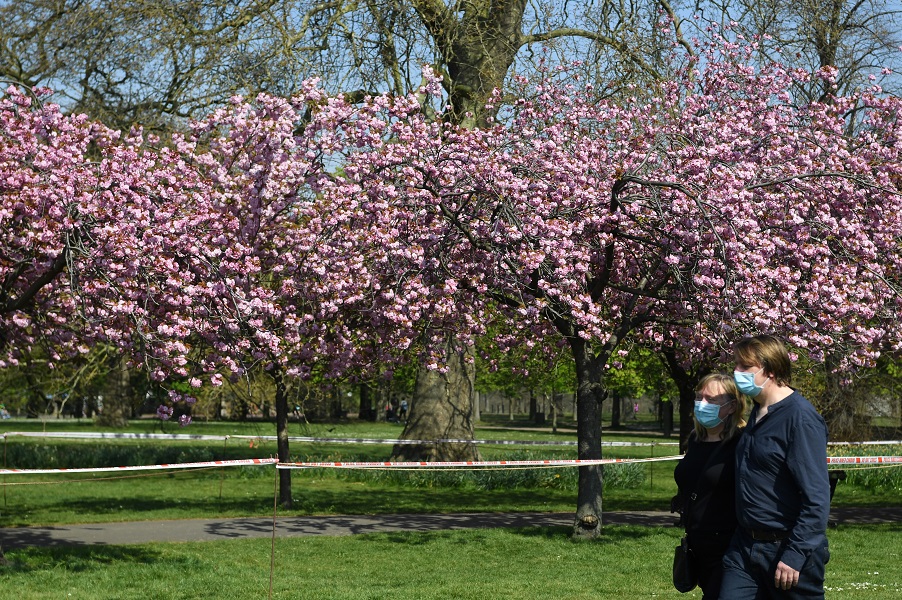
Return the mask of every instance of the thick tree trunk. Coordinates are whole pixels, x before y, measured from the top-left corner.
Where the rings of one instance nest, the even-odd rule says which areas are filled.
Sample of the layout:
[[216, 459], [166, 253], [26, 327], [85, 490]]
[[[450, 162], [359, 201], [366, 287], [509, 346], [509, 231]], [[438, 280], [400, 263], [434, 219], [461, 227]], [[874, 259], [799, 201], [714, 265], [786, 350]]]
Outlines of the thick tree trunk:
[[507, 0], [503, 2], [480, 1], [463, 3], [453, 12], [439, 0], [414, 0], [413, 5], [436, 42], [448, 71], [449, 81], [448, 92], [453, 120], [467, 128], [486, 124], [486, 104], [495, 88], [500, 88], [523, 41], [522, 22], [527, 0]]
[[[470, 440], [474, 438], [473, 423], [471, 419], [475, 377], [474, 363], [469, 358], [469, 353], [451, 340], [447, 340], [445, 350], [449, 366], [446, 373], [421, 368], [418, 374], [407, 423], [400, 439], [429, 441], [443, 439]], [[479, 455], [474, 443], [463, 442], [459, 443], [439, 443], [396, 445], [393, 450], [393, 460], [427, 460], [444, 461], [479, 460]]]
[[[280, 462], [290, 462], [289, 447], [288, 417], [289, 413], [287, 392], [282, 373], [277, 371], [272, 374], [275, 385], [276, 422], [277, 432], [277, 454]], [[280, 469], [279, 474], [279, 503], [284, 510], [292, 508], [291, 472], [289, 469]]]
[[[447, 68], [449, 103], [451, 107], [451, 121], [470, 129], [489, 123], [486, 105], [495, 88], [501, 88], [508, 71], [522, 43], [522, 21], [527, 0], [514, 0], [502, 2], [465, 2], [453, 11], [440, 0], [414, 0], [412, 5], [433, 38]], [[463, 353], [452, 357], [455, 345], [451, 344], [447, 356], [448, 372], [444, 375], [431, 372], [421, 365], [415, 396], [411, 404], [409, 418], [404, 433], [405, 439], [434, 439], [444, 437], [472, 440], [473, 367], [465, 361]], [[436, 459], [440, 456], [476, 457], [478, 453], [473, 444], [463, 444], [461, 448], [437, 448], [431, 453], [421, 446], [396, 447], [393, 456], [410, 460], [430, 455]]]
[[109, 383], [105, 387], [103, 397], [103, 409], [95, 416], [95, 421], [98, 425], [112, 427], [124, 427], [128, 425], [128, 419], [131, 414], [134, 397], [131, 382], [130, 372], [128, 368], [127, 361], [124, 357], [118, 357], [110, 374]]
[[[569, 339], [574, 358], [577, 381], [577, 412], [578, 460], [597, 460], [602, 458], [601, 449], [601, 403], [603, 396], [602, 370], [597, 365], [598, 360], [591, 355], [583, 338], [576, 337]], [[577, 508], [573, 530], [573, 537], [579, 539], [589, 539], [597, 537], [601, 531], [603, 468], [599, 465], [579, 467]]]

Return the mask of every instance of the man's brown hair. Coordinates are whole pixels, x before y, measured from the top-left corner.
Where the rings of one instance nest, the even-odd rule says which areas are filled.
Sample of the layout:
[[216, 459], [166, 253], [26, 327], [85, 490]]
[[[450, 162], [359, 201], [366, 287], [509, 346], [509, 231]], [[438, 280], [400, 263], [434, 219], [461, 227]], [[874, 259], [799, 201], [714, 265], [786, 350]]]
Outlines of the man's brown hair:
[[778, 385], [789, 386], [791, 382], [791, 362], [785, 344], [776, 337], [769, 335], [757, 335], [752, 337], [744, 338], [734, 345], [734, 352], [737, 363], [747, 365], [760, 364], [764, 369], [765, 374], [770, 375]]

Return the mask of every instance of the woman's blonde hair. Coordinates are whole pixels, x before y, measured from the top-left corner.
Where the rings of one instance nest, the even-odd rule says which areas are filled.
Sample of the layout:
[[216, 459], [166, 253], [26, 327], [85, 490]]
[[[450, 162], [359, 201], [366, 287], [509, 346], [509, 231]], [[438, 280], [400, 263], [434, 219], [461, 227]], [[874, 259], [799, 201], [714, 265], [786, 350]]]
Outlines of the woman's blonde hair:
[[[705, 376], [701, 379], [696, 387], [696, 391], [700, 393], [709, 383], [716, 383], [721, 385], [725, 393], [736, 405], [735, 410], [723, 419], [724, 427], [720, 434], [722, 441], [735, 437], [746, 424], [745, 416], [748, 404], [747, 397], [739, 391], [733, 377], [722, 373], [713, 373]], [[695, 432], [697, 439], [702, 440], [707, 439], [707, 429], [695, 420]]]

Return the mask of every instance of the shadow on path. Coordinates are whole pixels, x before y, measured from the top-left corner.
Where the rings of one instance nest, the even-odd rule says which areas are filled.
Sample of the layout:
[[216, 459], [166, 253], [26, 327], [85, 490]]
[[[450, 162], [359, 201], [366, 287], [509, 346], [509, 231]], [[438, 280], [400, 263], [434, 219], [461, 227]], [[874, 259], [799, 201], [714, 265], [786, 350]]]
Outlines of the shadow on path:
[[[233, 518], [229, 519], [199, 519], [12, 528], [0, 528], [0, 546], [5, 550], [36, 546], [118, 545], [159, 542], [211, 541], [243, 538], [270, 537], [273, 532], [273, 520], [269, 518]], [[484, 528], [511, 528], [572, 526], [573, 513], [457, 513], [451, 514], [345, 515], [296, 517], [292, 516], [277, 517], [276, 538], [323, 535], [335, 536], [385, 532], [408, 532]], [[902, 506], [874, 508], [845, 507], [832, 509], [831, 522], [841, 525], [902, 523]], [[676, 516], [668, 512], [638, 511], [634, 512], [605, 512], [602, 519], [604, 525], [634, 525], [660, 527], [674, 526]]]

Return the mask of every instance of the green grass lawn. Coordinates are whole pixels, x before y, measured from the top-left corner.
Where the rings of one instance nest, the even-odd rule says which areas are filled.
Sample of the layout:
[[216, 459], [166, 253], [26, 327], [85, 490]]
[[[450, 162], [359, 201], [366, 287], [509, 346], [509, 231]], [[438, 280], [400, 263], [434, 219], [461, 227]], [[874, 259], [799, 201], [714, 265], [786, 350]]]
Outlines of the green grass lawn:
[[[653, 598], [700, 599], [699, 590], [681, 596], [670, 586], [670, 563], [680, 532], [674, 528], [609, 526], [597, 542], [572, 542], [567, 528], [504, 529], [276, 539], [272, 598], [424, 600], [475, 599], [583, 600]], [[0, 594], [23, 600], [59, 598], [98, 599], [230, 599], [267, 598], [269, 591], [272, 541], [265, 539], [239, 540], [222, 542], [15, 550], [6, 554], [10, 564], [0, 568]], [[902, 562], [898, 543], [902, 525], [884, 526], [845, 526], [829, 532], [832, 559], [827, 567], [827, 598], [886, 600], [898, 598], [902, 588]]]

